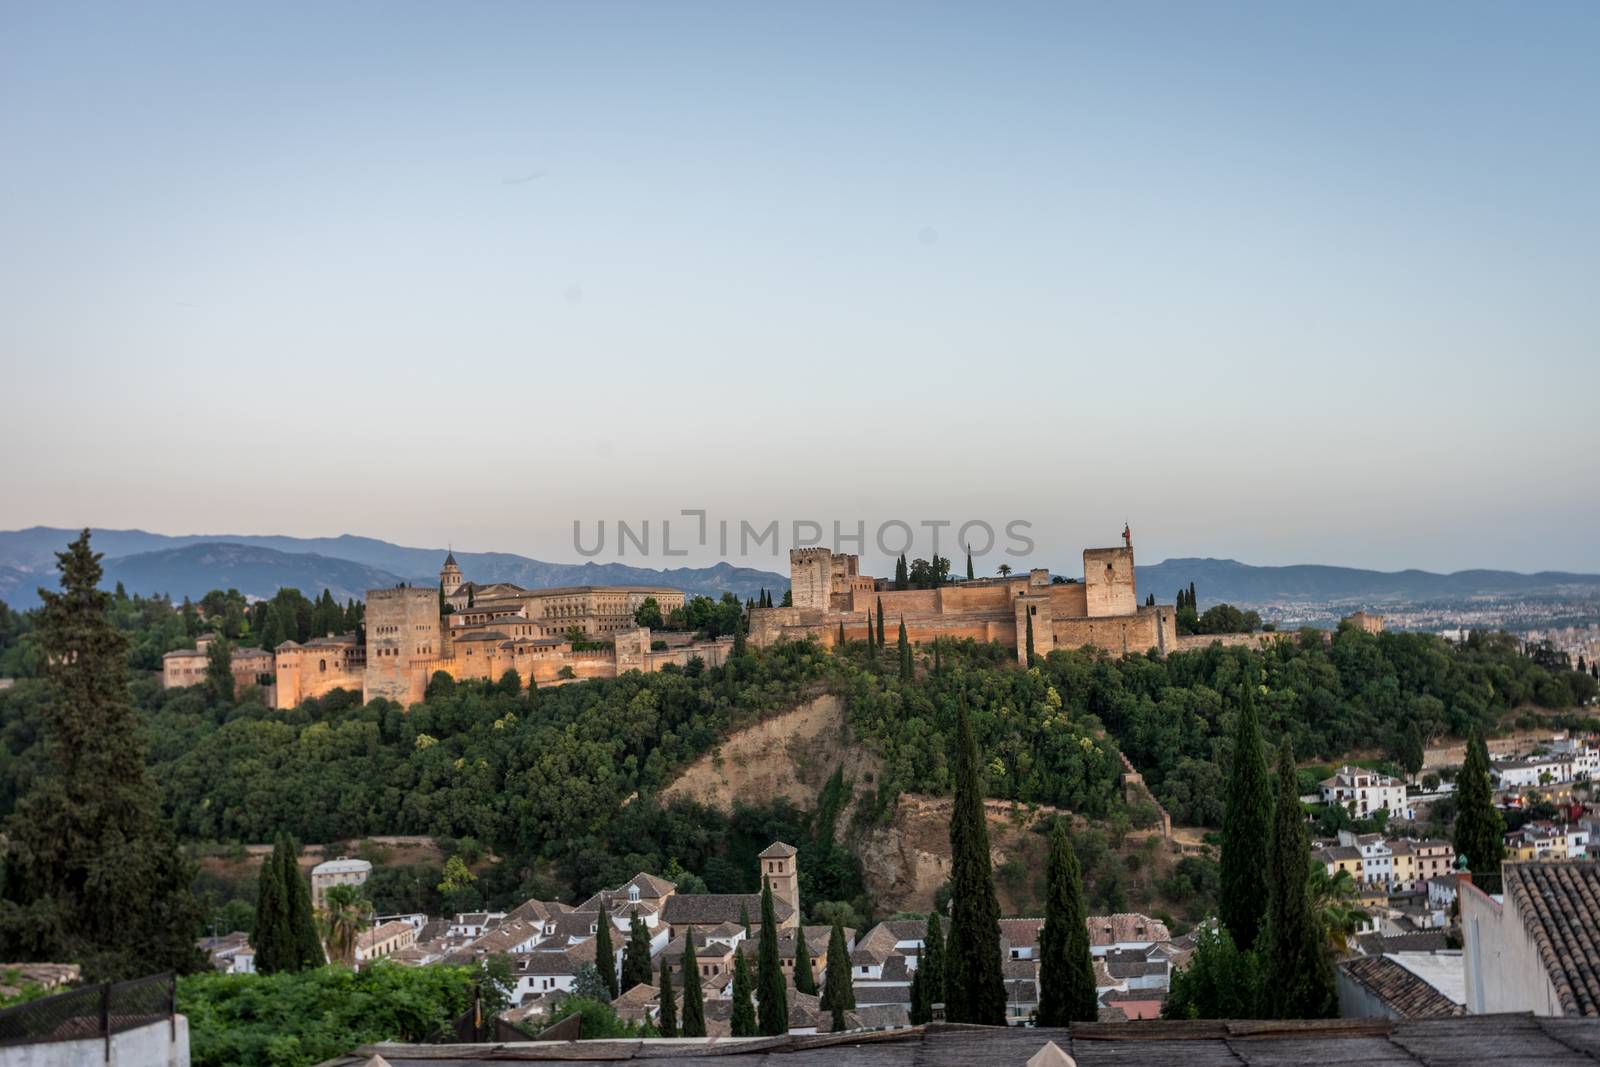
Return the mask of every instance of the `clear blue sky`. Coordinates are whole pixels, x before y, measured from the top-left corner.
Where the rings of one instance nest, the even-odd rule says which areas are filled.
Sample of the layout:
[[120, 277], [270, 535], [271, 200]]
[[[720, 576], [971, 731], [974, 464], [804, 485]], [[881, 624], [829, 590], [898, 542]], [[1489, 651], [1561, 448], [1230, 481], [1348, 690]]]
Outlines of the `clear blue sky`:
[[363, 533], [395, 540], [572, 559], [572, 520], [660, 517], [691, 506], [738, 518], [1031, 520], [1043, 562], [1070, 572], [1082, 545], [1111, 543], [1131, 520], [1141, 560], [1209, 554], [1262, 563], [1600, 569], [1600, 435], [1594, 414], [1600, 330], [1600, 4], [877, 4], [528, 3], [10, 4], [0, 8], [0, 402], [11, 459], [0, 465], [0, 526], [97, 524], [180, 532]]

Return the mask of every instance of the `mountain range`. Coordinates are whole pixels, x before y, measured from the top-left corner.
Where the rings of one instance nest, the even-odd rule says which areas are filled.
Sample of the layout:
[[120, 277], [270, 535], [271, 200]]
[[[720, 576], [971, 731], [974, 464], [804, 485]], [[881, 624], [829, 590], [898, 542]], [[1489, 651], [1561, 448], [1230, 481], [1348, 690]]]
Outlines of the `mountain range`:
[[[141, 530], [92, 530], [92, 545], [104, 555], [106, 585], [120, 581], [130, 593], [199, 597], [213, 589], [235, 588], [248, 595], [265, 597], [286, 586], [314, 594], [327, 587], [339, 600], [362, 597], [366, 590], [399, 584], [434, 585], [447, 549], [406, 547], [367, 537], [300, 538], [270, 535], [161, 535]], [[1324, 565], [1254, 566], [1229, 559], [1177, 558], [1135, 569], [1140, 598], [1153, 591], [1161, 603], [1170, 603], [1177, 590], [1195, 584], [1202, 606], [1226, 601], [1243, 606], [1298, 603], [1381, 605], [1483, 597], [1600, 594], [1600, 575], [1559, 572], [1522, 573], [1494, 570], [1473, 570], [1442, 574], [1418, 570], [1387, 572]], [[657, 584], [714, 597], [726, 591], [746, 600], [765, 589], [780, 597], [789, 580], [780, 573], [722, 563], [709, 567], [660, 570], [617, 563], [556, 564], [510, 553], [454, 553], [467, 579], [480, 582], [509, 582], [528, 588], [586, 585]], [[0, 533], [0, 599], [18, 608], [33, 606], [38, 585], [55, 586], [55, 554], [78, 534], [72, 529], [36, 527]]]

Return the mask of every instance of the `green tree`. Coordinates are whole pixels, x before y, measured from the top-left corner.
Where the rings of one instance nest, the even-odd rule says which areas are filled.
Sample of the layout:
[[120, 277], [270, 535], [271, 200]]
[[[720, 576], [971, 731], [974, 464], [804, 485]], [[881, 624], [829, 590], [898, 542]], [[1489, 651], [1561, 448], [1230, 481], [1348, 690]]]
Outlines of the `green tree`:
[[695, 952], [693, 930], [685, 932], [685, 944], [682, 957], [683, 991], [682, 1037], [706, 1037], [703, 997], [698, 964]]
[[927, 994], [930, 1004], [944, 1002], [944, 976], [945, 942], [938, 911], [934, 911], [929, 915], [918, 967], [919, 971], [926, 971]]
[[952, 867], [952, 930], [945, 962], [946, 1019], [953, 1022], [1005, 1025], [1006, 999], [999, 949], [998, 904], [995, 891], [976, 746], [965, 703], [959, 708], [954, 808], [950, 824]]
[[845, 1029], [845, 1012], [856, 1007], [850, 968], [849, 953], [841, 923], [835, 920], [830, 935], [822, 993], [818, 1003], [821, 1010], [831, 1012], [832, 1032], [839, 1032]]
[[622, 967], [622, 977], [619, 988], [624, 991], [638, 985], [649, 985], [652, 977], [650, 936], [636, 909], [631, 918], [628, 942], [625, 949]]
[[285, 838], [280, 834], [272, 853], [263, 860], [258, 875], [257, 903], [251, 941], [255, 955], [255, 968], [261, 974], [299, 971], [299, 951], [291, 920], [287, 886], [282, 875], [283, 866], [281, 854]]
[[1457, 812], [1454, 827], [1454, 845], [1458, 856], [1465, 857], [1469, 868], [1474, 874], [1491, 876], [1488, 880], [1492, 885], [1498, 877], [1504, 854], [1504, 819], [1494, 803], [1492, 786], [1490, 781], [1486, 745], [1475, 727], [1468, 737], [1465, 759], [1456, 781]]
[[653, 597], [647, 597], [640, 604], [634, 614], [635, 624], [640, 627], [647, 627], [653, 630], [658, 630], [663, 628], [665, 624], [664, 618], [658, 601]]
[[818, 989], [809, 949], [804, 932], [804, 925], [798, 925], [795, 931], [796, 944], [794, 970], [794, 983], [798, 992], [817, 996]]
[[196, 868], [181, 854], [171, 827], [162, 820], [157, 793], [147, 773], [140, 721], [127, 696], [128, 641], [107, 618], [112, 596], [97, 588], [103, 572], [86, 530], [58, 558], [62, 591], [41, 590], [36, 635], [42, 652], [48, 702], [41, 709], [42, 758], [31, 788], [17, 803], [4, 834], [4, 866], [0, 873], [0, 958], [12, 961], [78, 961], [85, 979], [126, 978], [166, 969], [190, 972], [206, 965], [195, 944], [202, 922], [202, 906], [192, 889]]
[[1419, 724], [1414, 719], [1409, 725], [1401, 740], [1399, 759], [1402, 767], [1410, 777], [1414, 778], [1421, 771], [1425, 758], [1425, 745]]
[[876, 646], [880, 650], [885, 647], [884, 616], [884, 612], [882, 600], [880, 595], [877, 599]]
[[207, 692], [218, 706], [231, 707], [235, 700], [235, 686], [232, 671], [232, 644], [219, 634], [215, 636], [208, 646], [205, 682]]
[[676, 1004], [671, 975], [671, 962], [664, 952], [661, 959], [660, 978], [658, 990], [659, 1011], [657, 1021], [657, 1025], [662, 1037], [673, 1038], [678, 1036]]
[[618, 973], [611, 933], [611, 921], [603, 897], [599, 904], [595, 938], [596, 966], [600, 973], [610, 998], [614, 1000], [619, 994]]
[[897, 561], [895, 570], [894, 583], [895, 590], [904, 590], [908, 588], [908, 573], [906, 556], [902, 553]]
[[[758, 942], [757, 994], [759, 1005], [759, 1030], [762, 1035], [774, 1036], [788, 1032], [788, 1012], [786, 986], [779, 953], [777, 921], [770, 881], [764, 877], [761, 901], [762, 924]], [[797, 934], [803, 936], [803, 930], [797, 930]]]
[[322, 925], [331, 958], [348, 966], [354, 966], [356, 945], [361, 930], [368, 926], [371, 914], [371, 905], [362, 894], [358, 885], [340, 884], [329, 887], [323, 895]]
[[1356, 887], [1350, 872], [1342, 868], [1330, 874], [1326, 865], [1309, 856], [1308, 889], [1312, 911], [1322, 926], [1328, 947], [1339, 954], [1347, 951], [1350, 940], [1365, 918], [1365, 912], [1355, 903]]
[[1025, 614], [1025, 651], [1026, 665], [1031, 668], [1037, 665], [1037, 657], [1035, 647], [1035, 637], [1032, 610]]
[[969, 544], [966, 554], [966, 576], [969, 581], [975, 579], [975, 574], [972, 554]]
[[313, 912], [309, 884], [299, 867], [298, 858], [300, 851], [299, 844], [287, 835], [283, 835], [280, 848], [275, 846], [274, 857], [280, 865], [279, 875], [284, 885], [283, 895], [288, 904], [288, 920], [296, 954], [296, 971], [323, 966], [326, 960], [316, 917]]
[[1001, 563], [997, 569], [997, 572], [1002, 578], [1009, 577], [1013, 569], [1008, 563]]
[[838, 625], [837, 637], [835, 647], [841, 650], [845, 647], [846, 639], [844, 624], [841, 619]]
[[1196, 933], [1196, 947], [1187, 967], [1172, 974], [1168, 998], [1162, 1009], [1163, 1018], [1171, 1019], [1250, 1019], [1260, 1015], [1261, 977], [1258, 957], [1253, 953], [1239, 950], [1225, 927], [1214, 929], [1203, 928]]
[[913, 680], [913, 662], [911, 650], [903, 617], [899, 622], [898, 637], [899, 677], [901, 682], [908, 683]]
[[753, 936], [753, 930], [746, 903], [741, 903], [739, 922], [743, 929], [746, 939], [751, 939]]
[[1298, 779], [1290, 740], [1286, 737], [1281, 745], [1278, 772], [1278, 794], [1268, 849], [1269, 880], [1265, 946], [1265, 993], [1273, 1017], [1301, 1019], [1330, 1017], [1337, 1009], [1334, 980], [1321, 923], [1313, 913], [1308, 888], [1309, 845], [1303, 812], [1298, 797]]
[[1047, 893], [1044, 925], [1040, 934], [1040, 947], [1038, 1024], [1042, 1026], [1065, 1026], [1072, 1022], [1097, 1020], [1098, 1014], [1098, 997], [1087, 931], [1080, 866], [1063, 824], [1059, 820], [1052, 834], [1047, 869]]
[[746, 1037], [757, 1036], [759, 1032], [755, 1011], [752, 1001], [752, 981], [746, 954], [736, 950], [734, 976], [732, 986], [731, 1034], [735, 1037]]
[[1223, 822], [1219, 918], [1240, 950], [1251, 951], [1259, 937], [1267, 905], [1268, 890], [1261, 850], [1269, 836], [1272, 824], [1272, 799], [1251, 684], [1247, 681], [1234, 733], [1233, 756], [1228, 780]]
[[875, 648], [872, 611], [869, 607], [867, 614], [867, 642], [869, 659], [875, 659]]

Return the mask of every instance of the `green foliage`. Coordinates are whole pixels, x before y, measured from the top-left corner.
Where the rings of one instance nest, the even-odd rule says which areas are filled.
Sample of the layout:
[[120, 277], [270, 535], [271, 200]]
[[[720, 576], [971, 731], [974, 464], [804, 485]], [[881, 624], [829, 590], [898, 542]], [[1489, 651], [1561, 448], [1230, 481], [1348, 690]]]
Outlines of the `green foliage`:
[[630, 1024], [620, 1019], [612, 1005], [605, 1001], [569, 994], [564, 996], [552, 1006], [546, 1024], [553, 1025], [572, 1015], [580, 1015], [580, 1037], [584, 1040], [641, 1036], [653, 1036], [642, 1025]]
[[1005, 1024], [1006, 1000], [999, 949], [999, 910], [993, 878], [977, 751], [965, 706], [958, 713], [958, 750], [954, 809], [950, 821], [952, 904], [952, 931], [945, 963], [946, 1018], [953, 1022], [999, 1025]]
[[658, 989], [658, 998], [659, 1008], [657, 1025], [662, 1037], [671, 1038], [678, 1037], [676, 1000], [671, 977], [671, 962], [663, 953], [660, 969], [660, 979]]
[[794, 983], [797, 991], [810, 995], [817, 995], [818, 991], [809, 945], [802, 929], [798, 927], [795, 932], [796, 942], [796, 951], [794, 969]]
[[281, 865], [280, 876], [284, 884], [284, 896], [288, 904], [287, 919], [296, 961], [296, 970], [322, 966], [326, 960], [316, 918], [313, 912], [309, 884], [298, 863], [300, 845], [283, 834], [281, 848], [275, 847], [273, 858]]
[[225, 639], [219, 636], [211, 641], [207, 649], [207, 662], [205, 678], [205, 686], [213, 701], [218, 705], [225, 706], [233, 704], [235, 696], [235, 686], [232, 671], [232, 645]]
[[842, 925], [836, 921], [832, 927], [827, 953], [823, 988], [819, 1003], [820, 1010], [831, 1012], [832, 1031], [837, 1032], [845, 1029], [844, 1011], [855, 1009], [856, 1005], [850, 967], [849, 954]]
[[1202, 929], [1196, 935], [1196, 948], [1186, 968], [1173, 972], [1168, 998], [1162, 1009], [1163, 1018], [1171, 1019], [1252, 1019], [1261, 1015], [1262, 983], [1260, 962], [1256, 954], [1238, 949], [1226, 929]]
[[1040, 937], [1038, 1026], [1064, 1026], [1077, 1021], [1094, 1022], [1098, 1017], [1098, 997], [1088, 937], [1080, 867], [1063, 823], [1059, 821], [1052, 832], [1047, 870], [1047, 895], [1044, 924]]
[[[777, 923], [770, 880], [764, 878], [761, 900], [761, 928], [758, 945], [757, 995], [759, 1003], [759, 1032], [770, 1037], [788, 1032], [788, 1012], [786, 984], [779, 953]], [[803, 939], [803, 930], [797, 929], [797, 935]]]
[[1320, 920], [1313, 913], [1308, 884], [1308, 841], [1305, 821], [1299, 804], [1292, 746], [1286, 742], [1280, 749], [1277, 796], [1268, 851], [1268, 901], [1264, 948], [1265, 1009], [1273, 1018], [1328, 1018], [1338, 1010], [1333, 973]]
[[706, 1037], [702, 986], [692, 936], [687, 936], [682, 957], [683, 995], [683, 1014], [681, 1032], [684, 1037]]
[[664, 629], [665, 621], [658, 601], [653, 597], [647, 597], [640, 604], [636, 610], [634, 616], [636, 625], [654, 630]]
[[1268, 838], [1272, 822], [1272, 800], [1254, 702], [1247, 687], [1235, 728], [1232, 763], [1229, 773], [1221, 855], [1220, 920], [1239, 947], [1247, 952], [1255, 946], [1265, 916], [1268, 892], [1261, 856], [1262, 845]]
[[474, 985], [479, 979], [471, 969], [442, 966], [407, 969], [379, 962], [358, 972], [332, 967], [272, 975], [199, 974], [178, 980], [177, 1007], [189, 1021], [192, 1060], [197, 1067], [306, 1067], [347, 1053], [358, 1045], [388, 1040], [417, 1043], [438, 1032], [469, 1008]]
[[612, 938], [612, 924], [604, 899], [600, 902], [596, 924], [595, 951], [595, 963], [611, 1001], [617, 998], [620, 992], [619, 979]]
[[1463, 766], [1457, 777], [1455, 795], [1457, 811], [1454, 829], [1454, 844], [1457, 855], [1467, 858], [1470, 870], [1475, 873], [1498, 876], [1504, 855], [1504, 820], [1494, 803], [1492, 786], [1490, 781], [1486, 745], [1476, 729], [1469, 737]]
[[730, 1024], [732, 1037], [756, 1037], [759, 1032], [757, 1019], [752, 1000], [753, 983], [746, 954], [736, 951], [734, 976], [732, 984], [732, 1006]]
[[299, 971], [299, 955], [291, 922], [288, 889], [282, 877], [282, 865], [279, 854], [285, 839], [283, 835], [279, 835], [272, 854], [263, 860], [259, 871], [257, 901], [252, 942], [255, 953], [255, 968], [262, 974]]
[[196, 869], [179, 851], [172, 829], [161, 817], [156, 790], [146, 772], [144, 740], [127, 692], [128, 639], [107, 620], [113, 597], [97, 588], [102, 570], [86, 531], [58, 557], [62, 591], [42, 590], [38, 637], [48, 665], [42, 712], [43, 772], [20, 801], [5, 828], [3, 868], [0, 872], [0, 957], [12, 961], [79, 961], [86, 979], [126, 978], [166, 969], [192, 971], [206, 965], [194, 942], [200, 933], [201, 905], [191, 891]]
[[926, 933], [919, 963], [919, 970], [927, 969], [927, 994], [930, 1005], [944, 1001], [945, 943], [939, 914], [936, 910], [928, 916]]
[[650, 985], [652, 977], [651, 956], [651, 944], [649, 934], [637, 910], [630, 919], [630, 932], [623, 959], [620, 989], [625, 991], [637, 985]]

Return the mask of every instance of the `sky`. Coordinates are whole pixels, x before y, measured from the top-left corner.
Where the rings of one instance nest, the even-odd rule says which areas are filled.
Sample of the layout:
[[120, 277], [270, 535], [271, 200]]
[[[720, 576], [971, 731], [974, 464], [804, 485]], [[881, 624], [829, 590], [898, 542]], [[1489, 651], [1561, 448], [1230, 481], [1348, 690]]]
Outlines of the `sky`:
[[[1140, 561], [1184, 556], [1439, 570], [1479, 567], [1600, 571], [1596, 370], [1600, 360], [1600, 4], [1113, 4], [529, 3], [13, 4], [0, 6], [0, 279], [0, 527], [100, 525], [177, 533], [363, 534], [401, 542], [579, 560], [574, 538], [621, 519], [654, 527], [649, 566], [721, 559], [714, 524], [866, 523], [868, 569], [884, 568], [872, 533], [892, 519], [921, 532], [911, 555], [928, 554], [925, 522], [1028, 522], [1033, 562], [1072, 574], [1083, 546], [1114, 544], [1128, 522]], [[661, 520], [683, 545], [683, 509], [705, 509], [714, 534], [680, 559], [660, 555]]]

